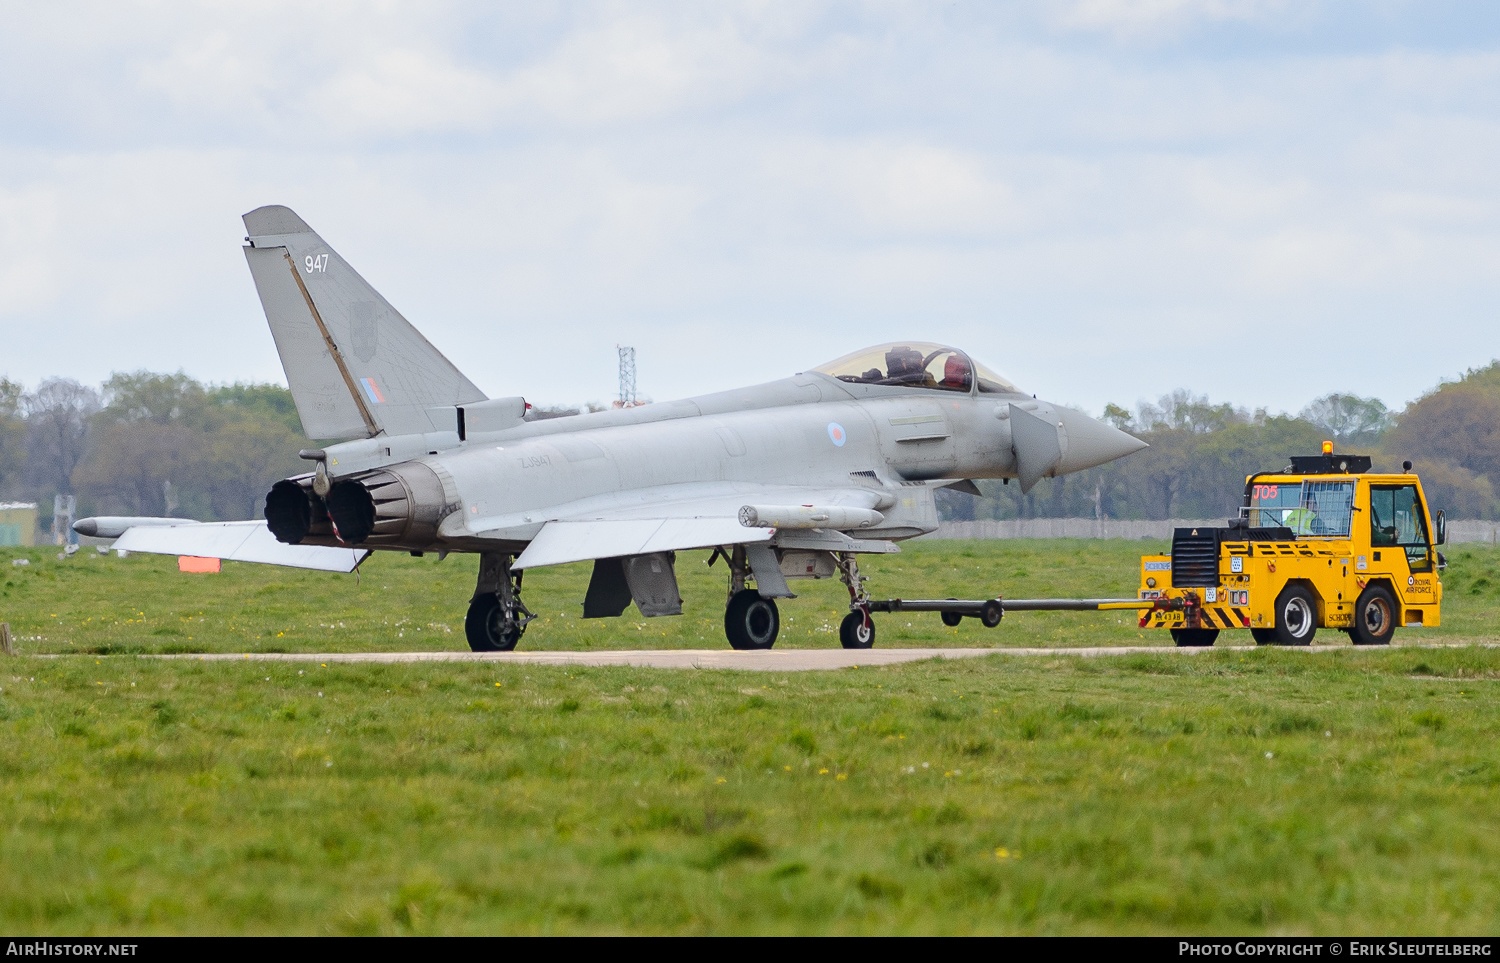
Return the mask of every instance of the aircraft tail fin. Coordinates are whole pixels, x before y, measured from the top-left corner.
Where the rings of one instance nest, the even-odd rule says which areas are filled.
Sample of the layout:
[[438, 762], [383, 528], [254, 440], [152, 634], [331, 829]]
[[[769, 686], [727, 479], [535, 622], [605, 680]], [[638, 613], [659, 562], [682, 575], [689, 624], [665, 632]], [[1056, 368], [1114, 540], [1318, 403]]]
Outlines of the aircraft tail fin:
[[260, 207], [243, 216], [249, 243], [244, 250], [306, 434], [313, 439], [353, 438], [453, 430], [453, 424], [431, 415], [428, 409], [485, 401], [485, 395], [448, 360], [295, 213], [282, 205]]

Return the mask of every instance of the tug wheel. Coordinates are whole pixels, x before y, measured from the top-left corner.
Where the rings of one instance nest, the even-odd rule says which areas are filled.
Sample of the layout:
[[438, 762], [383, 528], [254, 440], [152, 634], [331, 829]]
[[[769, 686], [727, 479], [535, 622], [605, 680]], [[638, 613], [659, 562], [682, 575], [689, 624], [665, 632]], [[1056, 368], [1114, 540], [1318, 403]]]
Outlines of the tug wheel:
[[1356, 601], [1354, 623], [1349, 632], [1355, 645], [1388, 645], [1396, 627], [1396, 603], [1390, 591], [1379, 585], [1369, 585]]
[[1174, 643], [1179, 647], [1201, 647], [1212, 646], [1218, 637], [1220, 630], [1216, 629], [1170, 629]]
[[1317, 613], [1315, 601], [1308, 590], [1298, 585], [1288, 585], [1277, 599], [1275, 610], [1276, 624], [1274, 628], [1275, 644], [1293, 646], [1305, 646], [1310, 644], [1317, 628]]

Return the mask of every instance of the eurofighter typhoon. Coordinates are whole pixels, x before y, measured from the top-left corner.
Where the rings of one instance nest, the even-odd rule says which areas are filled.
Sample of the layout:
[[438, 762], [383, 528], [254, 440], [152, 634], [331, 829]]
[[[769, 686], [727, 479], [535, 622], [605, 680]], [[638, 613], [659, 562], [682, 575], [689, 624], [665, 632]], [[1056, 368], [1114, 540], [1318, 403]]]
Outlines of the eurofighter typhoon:
[[522, 397], [488, 398], [302, 220], [285, 206], [265, 206], [245, 215], [247, 259], [305, 431], [311, 439], [354, 439], [301, 453], [314, 470], [276, 483], [266, 497], [264, 522], [190, 523], [164, 519], [85, 519], [77, 525], [83, 534], [120, 535], [116, 548], [226, 558], [348, 572], [374, 551], [479, 555], [477, 585], [466, 616], [466, 638], [474, 651], [511, 650], [533, 617], [521, 597], [525, 570], [592, 559], [592, 576], [583, 604], [583, 618], [619, 617], [632, 602], [647, 618], [681, 614], [674, 553], [707, 548], [727, 569], [726, 636], [735, 649], [770, 649], [780, 631], [776, 598], [791, 598], [790, 580], [839, 576], [849, 590], [850, 608], [839, 633], [845, 648], [869, 648], [876, 633], [857, 560], [861, 554], [898, 552], [896, 543], [937, 529], [935, 491], [946, 486], [976, 493], [973, 478], [1016, 478], [1024, 492], [1043, 479], [1100, 465], [1145, 447], [1143, 442], [1078, 412], [1038, 400], [956, 348], [911, 340], [866, 348], [778, 381], [677, 401], [529, 422]]

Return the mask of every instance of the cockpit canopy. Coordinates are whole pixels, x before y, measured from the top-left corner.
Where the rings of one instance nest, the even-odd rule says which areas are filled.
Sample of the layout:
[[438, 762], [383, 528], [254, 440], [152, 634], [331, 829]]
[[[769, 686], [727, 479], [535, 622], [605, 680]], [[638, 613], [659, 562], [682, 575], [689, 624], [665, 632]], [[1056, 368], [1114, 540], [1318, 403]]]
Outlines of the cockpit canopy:
[[857, 351], [812, 369], [848, 383], [916, 387], [969, 393], [977, 375], [979, 393], [1015, 393], [1019, 390], [1006, 379], [970, 359], [965, 353], [950, 347], [925, 342], [898, 342], [879, 345]]

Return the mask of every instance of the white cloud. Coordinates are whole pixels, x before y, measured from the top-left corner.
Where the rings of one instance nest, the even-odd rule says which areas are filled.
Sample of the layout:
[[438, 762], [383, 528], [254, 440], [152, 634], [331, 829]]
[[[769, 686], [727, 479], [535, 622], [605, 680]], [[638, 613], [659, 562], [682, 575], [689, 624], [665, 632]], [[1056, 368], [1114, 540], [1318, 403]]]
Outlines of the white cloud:
[[0, 321], [8, 314], [45, 309], [58, 285], [63, 266], [55, 255], [55, 240], [57, 232], [57, 198], [44, 185], [31, 185], [15, 190], [0, 191]]
[[768, 51], [755, 47], [733, 22], [679, 26], [636, 14], [598, 24], [573, 35], [544, 58], [513, 71], [504, 81], [504, 98], [509, 109], [520, 116], [536, 111], [567, 125], [613, 124], [661, 117], [681, 111], [738, 99], [769, 79], [765, 75], [776, 70]]
[[852, 239], [937, 237], [948, 239], [989, 235], [1012, 226], [1018, 214], [1010, 189], [986, 171], [984, 159], [971, 152], [918, 142], [911, 139], [848, 142], [823, 138], [780, 139], [763, 147], [764, 192], [777, 194], [787, 215], [799, 210], [805, 220], [816, 216], [820, 224], [836, 225]]
[[[1030, 389], [1098, 408], [1183, 386], [1245, 404], [1295, 409], [1324, 390], [1353, 390], [1398, 403], [1458, 369], [1487, 362], [1500, 256], [1493, 158], [1500, 149], [1500, 56], [1493, 41], [1463, 49], [1325, 46], [1277, 3], [1164, 3], [1076, 3], [1037, 24], [986, 5], [587, 5], [515, 7], [299, 4], [79, 8], [86, 16], [19, 7], [0, 42], [0, 318], [9, 334], [0, 371], [30, 381], [58, 372], [96, 380], [119, 368], [179, 369], [217, 380], [278, 377], [279, 367], [238, 249], [239, 213], [264, 203], [291, 204], [486, 389], [558, 403], [609, 397], [616, 341], [638, 345], [643, 390], [660, 399], [786, 374], [868, 342], [910, 336], [960, 342]], [[1340, 364], [1316, 378], [1297, 366], [1222, 363], [1267, 328], [1341, 346]], [[1294, 39], [1224, 56], [1171, 43], [1196, 24], [1269, 24]], [[1450, 352], [1391, 352], [1416, 322]], [[1100, 45], [1097, 32], [1151, 43]]]
[[1283, 16], [1292, 4], [1289, 0], [1077, 0], [1063, 6], [1057, 19], [1062, 26], [1078, 29], [1105, 30], [1124, 36], [1173, 31], [1197, 22], [1251, 21]]

